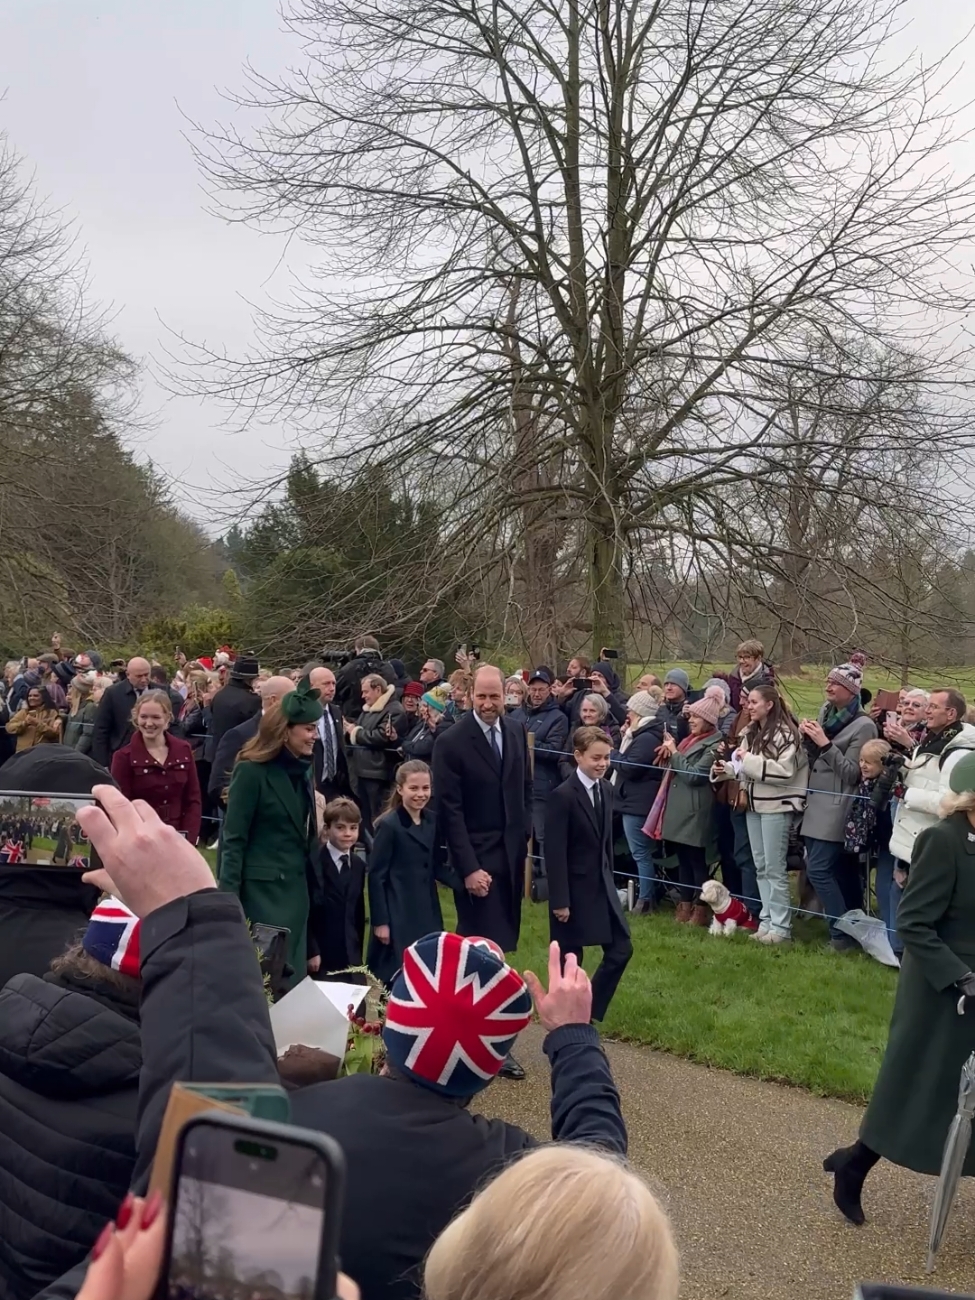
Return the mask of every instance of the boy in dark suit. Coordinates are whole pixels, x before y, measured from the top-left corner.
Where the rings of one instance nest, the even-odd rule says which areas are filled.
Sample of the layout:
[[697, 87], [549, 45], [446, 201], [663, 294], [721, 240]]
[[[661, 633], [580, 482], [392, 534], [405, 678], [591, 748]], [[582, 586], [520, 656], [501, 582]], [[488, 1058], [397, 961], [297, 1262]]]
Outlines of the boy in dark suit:
[[612, 809], [613, 787], [604, 778], [610, 764], [611, 745], [605, 733], [598, 727], [580, 727], [573, 734], [573, 751], [578, 770], [549, 796], [545, 819], [546, 863], [549, 877], [550, 935], [559, 944], [563, 960], [570, 952], [582, 963], [584, 947], [600, 945], [604, 955], [592, 981], [593, 995], [592, 1018], [602, 1021], [633, 952], [628, 924], [612, 876]]
[[326, 979], [333, 973], [362, 963], [365, 922], [364, 891], [366, 872], [365, 858], [356, 850], [362, 816], [356, 804], [349, 799], [339, 798], [327, 804], [322, 815], [323, 824], [320, 848], [320, 879], [321, 897], [314, 900], [310, 914], [308, 939], [309, 971], [316, 979]]

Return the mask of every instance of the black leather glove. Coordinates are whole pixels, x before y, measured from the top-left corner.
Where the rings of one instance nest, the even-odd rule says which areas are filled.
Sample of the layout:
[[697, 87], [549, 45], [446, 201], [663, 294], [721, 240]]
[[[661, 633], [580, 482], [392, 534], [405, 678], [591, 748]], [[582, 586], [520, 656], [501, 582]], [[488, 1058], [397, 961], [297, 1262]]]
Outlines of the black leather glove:
[[955, 986], [961, 994], [967, 997], [975, 998], [975, 973], [968, 971], [962, 978], [955, 982]]

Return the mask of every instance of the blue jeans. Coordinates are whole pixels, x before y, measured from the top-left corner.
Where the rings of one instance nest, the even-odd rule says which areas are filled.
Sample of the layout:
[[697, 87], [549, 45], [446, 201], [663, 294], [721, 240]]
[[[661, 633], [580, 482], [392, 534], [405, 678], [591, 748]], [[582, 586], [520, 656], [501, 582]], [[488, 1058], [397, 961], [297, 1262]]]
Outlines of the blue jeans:
[[761, 899], [760, 928], [783, 938], [791, 937], [791, 913], [787, 865], [789, 834], [793, 819], [792, 812], [764, 813], [747, 812], [746, 817]]
[[656, 872], [652, 854], [654, 845], [650, 838], [644, 834], [642, 828], [646, 820], [646, 815], [622, 814], [622, 823], [625, 837], [631, 854], [636, 865], [639, 879], [639, 900], [653, 902], [655, 898]]
[[881, 917], [885, 924], [892, 949], [897, 956], [903, 954], [903, 944], [896, 931], [896, 922], [897, 910], [903, 891], [893, 878], [894, 868], [904, 868], [904, 864], [895, 859], [888, 849], [882, 849], [878, 855], [875, 882], [877, 901]]
[[843, 852], [843, 843], [803, 837], [806, 849], [806, 866], [808, 878], [814, 889], [826, 915], [831, 938], [848, 938], [836, 929], [834, 919], [843, 915], [848, 909], [839, 881], [839, 871], [841, 856]]

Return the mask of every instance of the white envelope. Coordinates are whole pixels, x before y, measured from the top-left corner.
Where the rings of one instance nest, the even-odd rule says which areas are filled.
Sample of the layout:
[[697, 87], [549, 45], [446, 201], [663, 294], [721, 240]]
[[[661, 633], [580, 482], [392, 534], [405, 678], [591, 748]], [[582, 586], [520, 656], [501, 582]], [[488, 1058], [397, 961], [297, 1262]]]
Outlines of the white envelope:
[[322, 982], [307, 977], [270, 1008], [270, 1021], [279, 1057], [291, 1046], [304, 1045], [325, 1051], [343, 1060], [346, 1052], [348, 1033], [348, 1008], [350, 1004], [358, 1011], [368, 991], [364, 985]]

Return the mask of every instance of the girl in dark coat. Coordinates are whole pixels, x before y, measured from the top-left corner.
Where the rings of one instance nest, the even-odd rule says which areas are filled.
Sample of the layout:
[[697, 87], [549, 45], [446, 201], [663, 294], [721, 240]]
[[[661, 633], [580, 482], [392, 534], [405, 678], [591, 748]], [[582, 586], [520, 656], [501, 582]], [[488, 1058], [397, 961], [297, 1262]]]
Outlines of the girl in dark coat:
[[431, 795], [431, 770], [423, 761], [413, 760], [400, 765], [388, 808], [377, 823], [367, 876], [370, 905], [371, 933], [367, 961], [375, 976], [389, 985], [402, 964], [403, 951], [421, 937], [444, 929], [436, 879], [452, 887], [457, 883], [445, 868], [437, 874], [434, 859], [436, 818], [428, 807]]
[[[835, 1175], [833, 1199], [846, 1218], [858, 1225], [865, 1221], [860, 1199], [864, 1179], [881, 1157], [922, 1174], [938, 1174], [946, 1139], [956, 1111], [961, 1069], [975, 1044], [975, 756], [970, 753], [956, 764], [949, 777], [951, 792], [942, 805], [943, 821], [923, 831], [916, 839], [908, 882], [897, 913], [897, 930], [905, 948], [886, 1050], [872, 1097], [861, 1126], [859, 1139], [851, 1146], [834, 1151], [824, 1162], [824, 1169]], [[975, 1146], [966, 1156], [962, 1173], [975, 1177]]]

